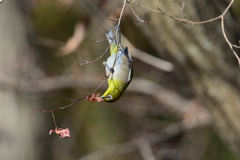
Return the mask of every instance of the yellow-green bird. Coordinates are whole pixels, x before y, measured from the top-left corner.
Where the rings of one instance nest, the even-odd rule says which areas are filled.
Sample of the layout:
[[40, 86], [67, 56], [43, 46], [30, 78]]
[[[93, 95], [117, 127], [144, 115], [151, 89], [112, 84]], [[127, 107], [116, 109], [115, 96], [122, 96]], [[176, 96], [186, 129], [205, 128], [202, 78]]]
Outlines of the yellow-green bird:
[[131, 55], [127, 47], [124, 50], [120, 43], [117, 45], [115, 37], [112, 30], [109, 30], [106, 34], [108, 41], [110, 45], [110, 56], [107, 60], [106, 62], [103, 62], [107, 77], [109, 74], [108, 83], [108, 88], [105, 93], [101, 96], [104, 101], [109, 102], [113, 102], [119, 99], [125, 90], [128, 86], [132, 79], [133, 73], [133, 67]]

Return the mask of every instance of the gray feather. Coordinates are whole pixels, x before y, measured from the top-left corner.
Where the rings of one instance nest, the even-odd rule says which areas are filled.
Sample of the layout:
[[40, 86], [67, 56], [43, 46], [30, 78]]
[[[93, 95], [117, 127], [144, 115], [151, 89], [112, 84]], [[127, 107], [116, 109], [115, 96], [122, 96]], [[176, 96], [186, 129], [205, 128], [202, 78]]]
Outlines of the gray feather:
[[112, 30], [110, 28], [110, 30], [106, 32], [106, 36], [110, 45], [112, 43], [116, 44], [115, 37]]

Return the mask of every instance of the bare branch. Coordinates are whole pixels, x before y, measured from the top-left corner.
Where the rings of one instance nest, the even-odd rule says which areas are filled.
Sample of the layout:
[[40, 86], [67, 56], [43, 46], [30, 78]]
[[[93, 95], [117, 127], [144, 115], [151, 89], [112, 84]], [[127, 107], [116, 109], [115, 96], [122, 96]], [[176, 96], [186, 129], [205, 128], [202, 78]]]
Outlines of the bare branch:
[[113, 19], [109, 18], [109, 20], [114, 21], [119, 21], [119, 19]]
[[138, 16], [135, 12], [133, 8], [130, 4], [128, 0], [127, 3], [132, 11], [134, 15], [135, 15], [138, 20], [136, 21], [137, 23], [142, 22], [142, 23], [151, 24], [151, 22], [146, 22], [143, 20], [139, 18], [141, 15], [141, 14]]
[[109, 48], [110, 48], [111, 44], [110, 44], [103, 54], [98, 58], [94, 60], [89, 62], [85, 60], [86, 62], [87, 63], [83, 63], [79, 64], [77, 63], [75, 64], [80, 66], [84, 65], [95, 62], [100, 59], [105, 55]]
[[[235, 0], [231, 0], [231, 1], [222, 14], [214, 18], [208, 20], [197, 22], [192, 21], [188, 19], [186, 19], [186, 16], [184, 14], [184, 8], [185, 4], [186, 3], [182, 2], [182, 7], [178, 6], [182, 13], [183, 19], [181, 18], [176, 17], [169, 14], [165, 12], [159, 7], [158, 8], [157, 6], [158, 11], [152, 9], [144, 6], [140, 4], [135, 2], [136, 1], [132, 1], [132, 3], [136, 4], [151, 11], [159, 13], [175, 20], [181, 23], [195, 25], [209, 23], [219, 19], [221, 19], [221, 26], [223, 35], [225, 40], [229, 46], [234, 55], [238, 61], [239, 66], [240, 68], [240, 59], [236, 52], [234, 51], [233, 47], [239, 49], [240, 47], [240, 45], [236, 45], [231, 43], [227, 37], [225, 32], [224, 25], [224, 17], [227, 12], [232, 5], [234, 1]], [[158, 1], [158, 6], [159, 6], [159, 0]]]
[[103, 42], [101, 41], [106, 41], [108, 39], [102, 39], [104, 38], [96, 37], [100, 40], [98, 41], [94, 41], [96, 40], [90, 39], [90, 40], [96, 43]]
[[221, 22], [222, 32], [225, 39], [227, 43], [232, 51], [234, 55], [238, 61], [239, 66], [240, 68], [240, 59], [237, 54], [234, 50], [233, 48], [233, 44], [231, 43], [230, 42], [226, 35], [224, 27], [224, 16], [221, 17]]
[[118, 26], [120, 26], [121, 19], [123, 14], [124, 8], [125, 10], [125, 5], [127, 0], [124, 0], [124, 2], [121, 12], [120, 16], [118, 20]]
[[186, 19], [186, 16], [184, 14], [184, 10], [185, 2], [182, 1], [182, 6], [181, 7], [178, 5], [177, 5], [181, 12], [184, 19]]
[[52, 110], [53, 123], [54, 121], [55, 128], [57, 128], [57, 127], [54, 114]]

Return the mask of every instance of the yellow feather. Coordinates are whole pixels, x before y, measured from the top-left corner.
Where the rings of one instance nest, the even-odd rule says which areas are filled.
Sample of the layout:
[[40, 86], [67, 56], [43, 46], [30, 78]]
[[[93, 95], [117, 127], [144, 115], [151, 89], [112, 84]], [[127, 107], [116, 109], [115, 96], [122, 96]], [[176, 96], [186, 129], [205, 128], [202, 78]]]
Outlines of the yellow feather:
[[[131, 81], [133, 73], [132, 70], [132, 64], [130, 63], [131, 59], [132, 61], [130, 53], [128, 51], [126, 47], [125, 51], [121, 46], [117, 47], [112, 30], [111, 30], [106, 33], [106, 34], [109, 44], [111, 44], [110, 49], [110, 56], [104, 64], [106, 69], [106, 75], [110, 75], [108, 79], [108, 88], [105, 93], [101, 96], [107, 102], [113, 102], [119, 99]], [[109, 72], [113, 71], [113, 73]], [[128, 53], [123, 53], [126, 52]]]

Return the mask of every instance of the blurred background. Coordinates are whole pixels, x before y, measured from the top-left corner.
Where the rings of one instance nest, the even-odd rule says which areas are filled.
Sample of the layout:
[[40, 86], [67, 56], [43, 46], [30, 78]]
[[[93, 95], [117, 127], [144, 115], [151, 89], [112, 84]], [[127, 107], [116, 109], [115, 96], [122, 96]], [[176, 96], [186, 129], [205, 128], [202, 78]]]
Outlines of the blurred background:
[[[53, 134], [49, 136], [49, 131], [55, 128], [51, 113], [44, 113], [35, 109], [50, 110], [71, 104], [71, 101], [63, 100], [64, 98], [78, 99], [91, 92], [99, 86], [105, 76], [105, 70], [102, 63], [109, 56], [109, 52], [101, 59], [93, 63], [79, 67], [75, 64], [93, 60], [104, 53], [108, 46], [107, 41], [94, 42], [89, 39], [99, 41], [97, 37], [105, 38], [105, 32], [110, 29], [114, 29], [116, 22], [108, 19], [118, 19], [123, 5], [123, 0], [112, 1], [105, 0], [5, 0], [0, 4], [0, 120], [0, 154], [2, 160], [76, 160], [182, 160], [235, 160], [240, 159], [240, 109], [239, 70], [237, 61], [222, 35], [222, 30], [220, 20], [201, 25], [191, 25], [181, 23], [161, 14], [157, 10], [157, 6], [171, 15], [182, 18], [183, 16], [178, 6], [182, 5], [181, 0], [160, 0], [145, 1], [140, 0], [130, 3], [136, 14], [143, 20], [153, 24], [140, 23], [128, 4], [125, 8], [120, 27], [123, 34], [122, 41], [123, 47], [128, 46], [134, 60], [134, 76], [131, 83], [123, 95], [118, 101], [113, 103], [81, 101], [69, 108], [54, 113], [58, 128], [70, 128], [71, 138], [60, 139], [58, 135]], [[203, 21], [220, 15], [229, 4], [230, 0], [212, 1], [187, 0], [183, 11], [186, 17], [194, 21]], [[239, 10], [240, 2], [236, 0], [225, 17], [225, 29], [230, 42], [237, 44], [240, 38], [239, 21], [240, 14]], [[102, 94], [108, 88], [106, 83], [96, 92]], [[143, 5], [155, 10], [149, 10], [136, 3]]]

